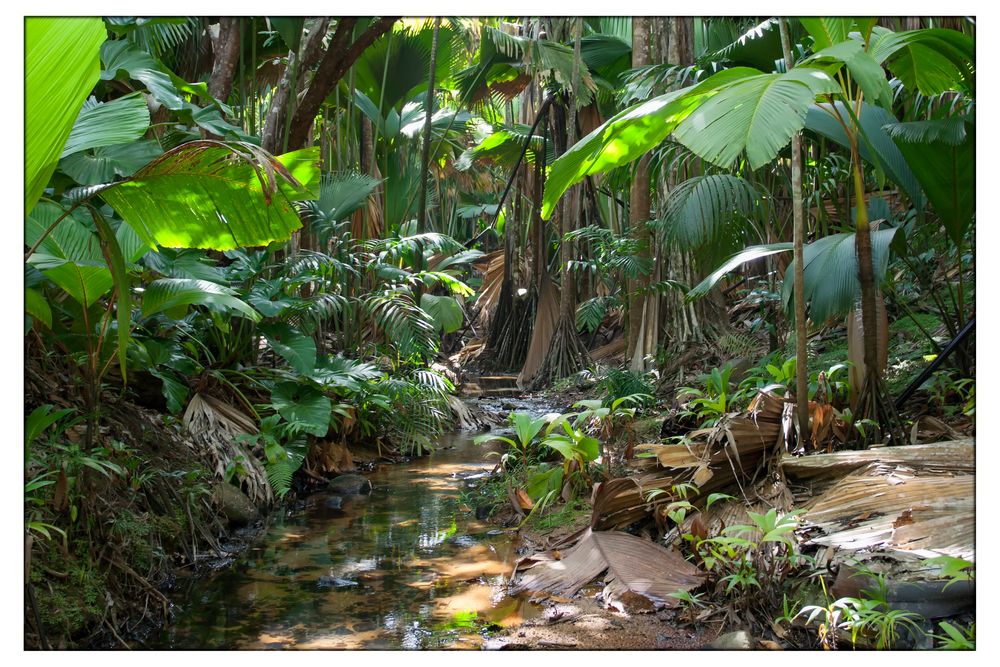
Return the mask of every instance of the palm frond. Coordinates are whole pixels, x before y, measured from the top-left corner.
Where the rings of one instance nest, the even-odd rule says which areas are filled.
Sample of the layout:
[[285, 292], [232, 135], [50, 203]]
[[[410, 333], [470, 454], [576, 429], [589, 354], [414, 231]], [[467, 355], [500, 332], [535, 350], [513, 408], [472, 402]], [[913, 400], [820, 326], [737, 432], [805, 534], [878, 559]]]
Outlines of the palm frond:
[[726, 174], [716, 174], [696, 177], [683, 182], [671, 192], [663, 217], [654, 223], [654, 227], [663, 232], [664, 244], [676, 244], [683, 249], [694, 250], [712, 248], [713, 254], [724, 253], [748, 230], [747, 220], [753, 216], [758, 208], [760, 197], [754, 186], [744, 179]]

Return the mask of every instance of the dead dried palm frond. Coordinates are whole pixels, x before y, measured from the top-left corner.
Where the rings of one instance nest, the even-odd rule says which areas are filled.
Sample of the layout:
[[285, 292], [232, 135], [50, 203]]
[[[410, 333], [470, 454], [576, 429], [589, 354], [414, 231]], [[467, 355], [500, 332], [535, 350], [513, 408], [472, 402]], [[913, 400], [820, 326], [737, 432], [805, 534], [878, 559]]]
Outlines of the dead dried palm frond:
[[514, 592], [527, 591], [544, 591], [571, 596], [606, 571], [606, 598], [619, 598], [628, 593], [639, 594], [659, 605], [669, 607], [679, 603], [673, 594], [698, 587], [704, 582], [705, 574], [678, 554], [654, 543], [626, 533], [610, 531], [596, 531], [586, 529], [576, 544], [563, 552], [552, 552], [548, 555], [535, 557], [514, 588]]
[[237, 435], [257, 433], [257, 428], [253, 420], [235, 407], [212, 397], [198, 393], [190, 401], [183, 417], [183, 422], [189, 433], [194, 444], [210, 454], [218, 477], [223, 478], [231, 464], [237, 467], [237, 476], [251, 500], [258, 505], [267, 505], [272, 501], [273, 495], [262, 465], [246, 446], [236, 439]]

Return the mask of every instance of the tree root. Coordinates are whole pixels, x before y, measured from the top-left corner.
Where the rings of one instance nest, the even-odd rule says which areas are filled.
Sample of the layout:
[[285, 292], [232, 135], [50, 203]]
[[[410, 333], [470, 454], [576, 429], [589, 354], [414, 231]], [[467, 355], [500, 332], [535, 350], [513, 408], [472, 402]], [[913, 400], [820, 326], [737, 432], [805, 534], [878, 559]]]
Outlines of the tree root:
[[855, 423], [862, 422], [862, 428], [853, 430], [857, 437], [850, 443], [857, 448], [867, 448], [875, 444], [897, 445], [906, 443], [905, 428], [895, 408], [894, 402], [889, 395], [881, 378], [876, 372], [868, 371], [866, 373], [853, 418]]
[[552, 338], [547, 355], [541, 367], [529, 385], [533, 390], [542, 388], [557, 380], [574, 374], [584, 369], [591, 363], [588, 351], [577, 334], [575, 322], [565, 315], [560, 318]]

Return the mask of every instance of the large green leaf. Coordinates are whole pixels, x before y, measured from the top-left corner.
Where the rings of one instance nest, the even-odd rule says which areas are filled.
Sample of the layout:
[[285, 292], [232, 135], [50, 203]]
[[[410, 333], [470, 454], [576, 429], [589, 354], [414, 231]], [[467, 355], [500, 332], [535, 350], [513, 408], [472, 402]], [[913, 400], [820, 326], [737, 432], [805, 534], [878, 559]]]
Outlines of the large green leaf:
[[31, 211], [51, 177], [82, 105], [98, 80], [100, 69], [97, 53], [107, 34], [100, 18], [25, 18], [25, 121], [24, 130], [25, 152], [25, 211]]
[[251, 307], [236, 296], [237, 292], [227, 287], [206, 281], [182, 278], [163, 278], [154, 281], [145, 288], [142, 301], [142, 312], [144, 317], [185, 305], [219, 306], [233, 310], [256, 322], [260, 320], [260, 315]]
[[275, 31], [280, 35], [288, 50], [295, 52], [299, 50], [304, 22], [304, 17], [268, 17], [267, 20]]
[[848, 39], [851, 32], [857, 32], [866, 37], [877, 22], [877, 18], [869, 17], [862, 18], [854, 17], [814, 17], [810, 18], [799, 18], [800, 22], [813, 39], [815, 52], [842, 42]]
[[769, 18], [764, 21], [750, 28], [727, 45], [706, 56], [707, 59], [714, 61], [724, 61], [753, 67], [765, 71], [771, 71], [775, 69], [776, 61], [782, 60], [783, 56], [778, 19]]
[[[114, 281], [100, 246], [100, 238], [72, 216], [67, 216], [48, 234], [28, 261], [78, 302], [88, 308], [112, 288]], [[44, 233], [64, 212], [57, 204], [45, 201], [37, 205], [25, 221], [25, 243], [33, 247]]]
[[282, 417], [291, 424], [300, 426], [305, 432], [318, 437], [326, 436], [329, 426], [332, 406], [329, 398], [317, 389], [306, 385], [294, 382], [285, 382], [276, 384], [272, 392], [271, 399], [274, 407]]
[[50, 307], [44, 296], [39, 291], [29, 288], [25, 288], [25, 309], [27, 313], [42, 322], [46, 327], [51, 328], [52, 324], [52, 316]]
[[[858, 142], [861, 158], [883, 171], [887, 177], [899, 186], [916, 206], [921, 206], [923, 201], [921, 186], [903, 154], [882, 127], [895, 121], [895, 117], [885, 109], [862, 103], [861, 112], [858, 117], [864, 138]], [[851, 122], [850, 113], [843, 103], [838, 101], [832, 107], [827, 103], [814, 105], [807, 111], [805, 127], [847, 148], [851, 147], [842, 125], [828, 112], [835, 110], [846, 122]]]
[[172, 110], [183, 110], [185, 102], [173, 82], [169, 71], [153, 57], [127, 40], [111, 40], [104, 43], [100, 50], [100, 58], [104, 68], [100, 72], [101, 80], [130, 79], [141, 82], [156, 101]]
[[106, 103], [98, 102], [92, 98], [85, 103], [77, 118], [61, 155], [62, 158], [87, 149], [130, 143], [142, 138], [149, 126], [150, 118], [148, 108], [141, 94], [135, 93]]
[[960, 243], [975, 214], [976, 197], [975, 160], [975, 138], [974, 125], [962, 116], [943, 120], [885, 124], [884, 129], [902, 152], [935, 211], [940, 218], [953, 242]]
[[745, 150], [751, 168], [756, 169], [773, 160], [781, 149], [788, 145], [793, 135], [803, 127], [806, 113], [818, 95], [838, 91], [840, 87], [822, 70], [802, 67], [783, 74], [759, 74], [728, 85], [700, 104], [679, 123], [674, 133], [676, 139], [697, 155], [723, 168], [730, 168]]
[[463, 310], [454, 297], [448, 296], [438, 296], [426, 293], [421, 296], [420, 307], [430, 315], [437, 329], [445, 333], [453, 333], [461, 327], [464, 317]]
[[60, 170], [82, 185], [96, 185], [108, 183], [121, 177], [129, 177], [164, 152], [156, 141], [146, 140], [119, 145], [100, 147], [90, 150], [78, 152], [63, 158], [59, 163]]
[[929, 29], [901, 32], [895, 32], [880, 27], [873, 30], [870, 51], [875, 61], [886, 66], [908, 89], [917, 91], [926, 96], [934, 96], [946, 91], [968, 89], [974, 92], [975, 48], [973, 39], [955, 30], [943, 29]]
[[820, 67], [832, 75], [843, 66], [846, 66], [852, 78], [862, 90], [867, 100], [886, 109], [891, 109], [893, 96], [884, 72], [881, 66], [865, 49], [865, 44], [859, 39], [852, 38], [829, 47], [818, 52], [803, 61], [801, 66]]
[[[823, 323], [832, 317], [845, 315], [853, 309], [860, 299], [861, 295], [854, 233], [841, 233], [822, 238], [804, 246], [804, 272], [805, 294], [810, 319], [816, 323]], [[890, 228], [871, 231], [872, 256], [875, 281], [880, 284], [884, 279], [887, 271], [890, 245], [898, 228]], [[794, 259], [786, 270], [782, 291], [782, 298], [789, 313], [793, 312], [793, 291], [792, 286], [795, 264]]]
[[749, 68], [732, 68], [718, 73], [696, 85], [662, 95], [631, 107], [614, 116], [575, 144], [554, 162], [545, 184], [542, 212], [543, 219], [549, 219], [558, 201], [569, 187], [585, 178], [631, 162], [661, 143], [700, 101], [714, 94], [726, 84], [760, 74], [757, 70]]
[[242, 143], [226, 143], [206, 140], [187, 143], [167, 152], [132, 176], [101, 191], [101, 196], [126, 220], [145, 242], [169, 247], [206, 248], [221, 250], [264, 245], [289, 238], [292, 232], [302, 225], [292, 201], [314, 197], [320, 174], [318, 148], [306, 149], [275, 158], [258, 147]]
[[273, 350], [288, 362], [291, 367], [303, 376], [309, 374], [315, 369], [317, 352], [315, 342], [311, 337], [304, 334], [285, 323], [269, 323], [260, 325], [259, 329]]

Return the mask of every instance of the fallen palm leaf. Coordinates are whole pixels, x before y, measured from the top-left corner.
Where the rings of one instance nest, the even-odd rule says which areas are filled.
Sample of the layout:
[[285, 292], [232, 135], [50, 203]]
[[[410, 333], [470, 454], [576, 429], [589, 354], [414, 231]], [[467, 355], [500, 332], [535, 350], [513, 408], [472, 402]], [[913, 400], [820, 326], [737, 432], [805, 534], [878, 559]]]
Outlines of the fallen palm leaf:
[[679, 602], [672, 594], [683, 591], [690, 591], [703, 583], [705, 574], [676, 553], [654, 543], [626, 533], [610, 531], [595, 531], [587, 529], [574, 547], [561, 551], [561, 559], [548, 558], [537, 560], [514, 587], [514, 592], [529, 591], [542, 591], [571, 596], [606, 571], [605, 583], [610, 594], [619, 598], [628, 593], [639, 594], [662, 606], [674, 606]]
[[257, 426], [251, 418], [233, 406], [207, 395], [196, 393], [189, 402], [183, 417], [183, 422], [191, 437], [192, 446], [208, 453], [215, 464], [215, 473], [220, 478], [225, 478], [227, 468], [237, 463], [241, 464], [236, 475], [244, 485], [248, 495], [256, 505], [269, 504], [273, 498], [271, 487], [258, 458], [252, 455], [241, 442], [236, 439], [237, 435], [257, 433]]

